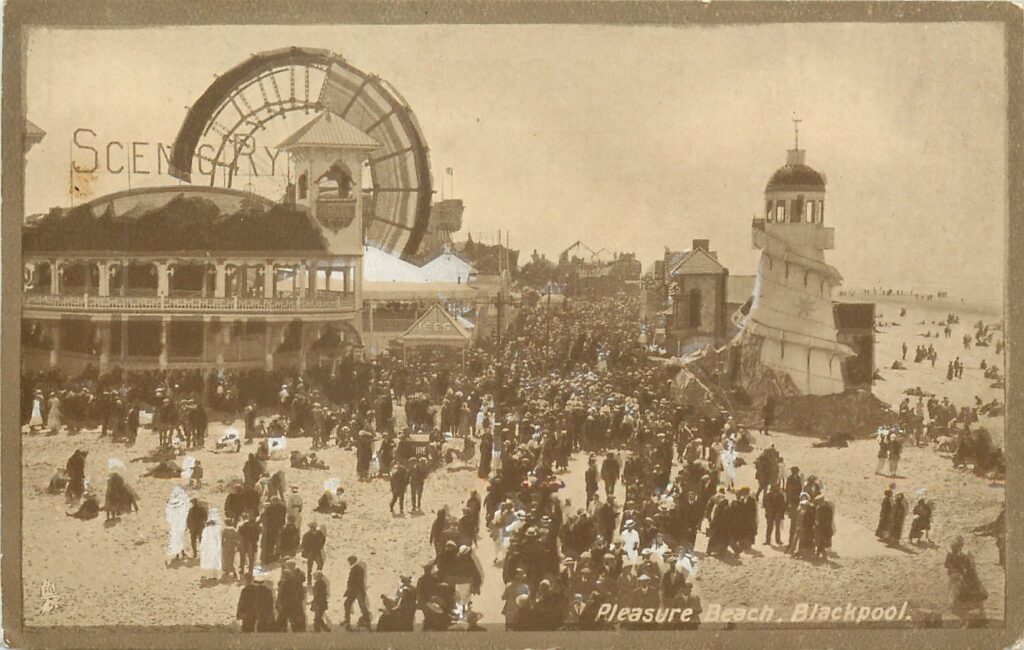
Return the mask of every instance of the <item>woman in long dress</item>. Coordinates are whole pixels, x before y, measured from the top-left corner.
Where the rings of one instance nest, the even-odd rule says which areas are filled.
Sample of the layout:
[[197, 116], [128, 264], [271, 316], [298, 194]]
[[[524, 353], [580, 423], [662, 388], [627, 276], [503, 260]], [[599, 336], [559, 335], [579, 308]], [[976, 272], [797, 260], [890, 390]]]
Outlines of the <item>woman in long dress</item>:
[[727, 490], [732, 491], [735, 484], [735, 463], [737, 454], [734, 442], [730, 438], [726, 441], [720, 457], [722, 470], [724, 475], [722, 478], [724, 483], [726, 484]]
[[44, 408], [43, 403], [43, 395], [41, 391], [36, 391], [33, 400], [32, 407], [32, 411], [29, 423], [29, 430], [30, 432], [36, 429], [43, 428], [44, 422], [42, 413]]
[[202, 536], [200, 544], [200, 566], [205, 571], [210, 571], [210, 578], [220, 578], [220, 573], [222, 569], [222, 533], [223, 525], [217, 508], [210, 508], [207, 521]]
[[185, 543], [185, 538], [187, 527], [186, 523], [189, 506], [189, 500], [185, 489], [180, 485], [174, 487], [165, 509], [166, 520], [168, 525], [169, 537], [167, 553], [168, 558], [172, 559], [179, 558], [184, 559]]
[[47, 426], [52, 434], [58, 434], [62, 426], [62, 417], [60, 400], [55, 393], [50, 396]]
[[457, 436], [465, 438], [470, 435], [471, 421], [472, 416], [469, 407], [467, 403], [463, 403], [459, 412], [459, 420], [457, 428]]

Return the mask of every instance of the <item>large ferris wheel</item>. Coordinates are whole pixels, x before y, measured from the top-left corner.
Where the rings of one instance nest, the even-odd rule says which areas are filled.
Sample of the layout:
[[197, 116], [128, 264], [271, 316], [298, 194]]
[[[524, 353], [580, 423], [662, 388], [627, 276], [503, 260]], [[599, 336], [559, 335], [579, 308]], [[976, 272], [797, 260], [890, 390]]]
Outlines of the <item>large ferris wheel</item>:
[[386, 81], [356, 69], [338, 54], [322, 49], [292, 47], [256, 54], [219, 76], [191, 106], [172, 146], [170, 174], [185, 182], [193, 182], [193, 164], [205, 168], [211, 186], [244, 187], [253, 180], [255, 142], [277, 144], [312, 115], [325, 110], [338, 114], [382, 145], [370, 158], [364, 184], [367, 239], [384, 249], [408, 257], [415, 255], [430, 220], [432, 188], [428, 149], [415, 115], [400, 94]]

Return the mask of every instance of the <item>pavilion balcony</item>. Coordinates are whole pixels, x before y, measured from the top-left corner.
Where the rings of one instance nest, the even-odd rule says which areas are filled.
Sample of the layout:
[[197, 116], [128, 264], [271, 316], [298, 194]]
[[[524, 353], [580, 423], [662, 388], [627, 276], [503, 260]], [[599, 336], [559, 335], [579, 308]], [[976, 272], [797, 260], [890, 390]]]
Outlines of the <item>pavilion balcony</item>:
[[60, 312], [82, 312], [89, 313], [120, 312], [157, 314], [170, 313], [212, 313], [221, 312], [258, 314], [267, 312], [278, 313], [312, 312], [319, 313], [356, 310], [355, 297], [352, 293], [317, 291], [311, 295], [307, 292], [299, 291], [294, 294], [271, 297], [203, 297], [195, 295], [173, 295], [165, 297], [151, 295], [133, 296], [58, 295], [30, 293], [23, 293], [23, 309]]

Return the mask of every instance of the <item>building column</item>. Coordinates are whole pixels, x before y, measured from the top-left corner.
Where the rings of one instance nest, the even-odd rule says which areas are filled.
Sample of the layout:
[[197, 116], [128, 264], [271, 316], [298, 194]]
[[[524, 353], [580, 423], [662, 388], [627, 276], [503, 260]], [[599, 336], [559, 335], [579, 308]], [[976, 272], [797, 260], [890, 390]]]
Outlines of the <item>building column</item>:
[[[109, 369], [109, 365], [111, 348], [111, 321], [107, 320], [98, 322], [98, 332], [100, 340], [100, 347], [99, 368], [101, 373], [105, 373]], [[105, 272], [101, 269], [101, 273]]]
[[307, 341], [308, 322], [300, 322], [300, 329], [299, 361], [299, 370], [300, 374], [305, 373], [306, 369], [308, 348]]
[[204, 317], [202, 323], [202, 361], [210, 361], [209, 349], [210, 345], [210, 317]]
[[109, 262], [99, 262], [98, 266], [99, 271], [98, 296], [105, 297], [109, 296], [109, 292], [110, 266]]
[[236, 290], [235, 295], [241, 297], [246, 297], [248, 294], [248, 265], [236, 266]]
[[221, 344], [218, 348], [218, 364], [222, 364], [225, 363], [225, 353], [227, 349], [231, 344], [232, 340], [231, 336], [234, 323], [230, 321], [222, 321], [219, 336], [221, 340]]
[[51, 272], [51, 284], [50, 293], [53, 295], [60, 295], [60, 272], [62, 264], [60, 260], [50, 260]]
[[157, 262], [156, 264], [158, 284], [157, 289], [157, 296], [161, 297], [165, 297], [169, 296], [169, 262]]
[[207, 263], [203, 268], [202, 276], [201, 293], [201, 298], [207, 298], [209, 294], [209, 273], [210, 269]]
[[362, 257], [358, 257], [356, 264], [352, 268], [352, 281], [354, 297], [354, 305], [356, 309], [361, 309], [362, 305]]
[[281, 329], [280, 325], [276, 323], [266, 322], [264, 332], [264, 347], [265, 369], [268, 373], [273, 370], [274, 362], [274, 353], [278, 344], [278, 339]]
[[128, 357], [128, 325], [129, 321], [125, 318], [121, 316], [120, 325], [121, 330], [120, 351], [120, 358], [123, 363]]
[[169, 360], [168, 340], [169, 318], [161, 318], [160, 343], [161, 345], [159, 357], [159, 365], [161, 369], [167, 369]]
[[54, 368], [59, 367], [61, 346], [61, 321], [58, 319], [50, 324], [51, 339], [52, 345], [50, 353], [50, 366]]
[[275, 282], [275, 268], [273, 262], [268, 262], [264, 264], [264, 297], [269, 298], [274, 296]]
[[315, 295], [318, 288], [318, 260], [314, 259], [308, 263], [307, 274], [309, 285], [308, 293], [311, 297]]
[[226, 262], [218, 262], [215, 264], [216, 272], [215, 291], [214, 295], [218, 298], [224, 298], [226, 295]]

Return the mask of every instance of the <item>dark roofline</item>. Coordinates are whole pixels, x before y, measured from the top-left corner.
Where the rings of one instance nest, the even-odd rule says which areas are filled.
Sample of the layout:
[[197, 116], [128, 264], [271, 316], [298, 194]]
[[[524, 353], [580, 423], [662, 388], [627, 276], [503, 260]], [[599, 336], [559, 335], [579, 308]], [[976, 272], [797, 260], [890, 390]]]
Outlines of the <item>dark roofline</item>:
[[123, 190], [101, 196], [81, 205], [86, 207], [93, 208], [103, 204], [123, 197], [165, 193], [208, 194], [216, 194], [229, 195], [241, 198], [250, 198], [262, 203], [267, 207], [279, 205], [275, 201], [251, 192], [229, 188], [221, 188], [209, 186], [189, 185], [170, 185], [164, 186], [135, 188]]
[[78, 251], [74, 250], [52, 251], [23, 251], [22, 256], [25, 261], [36, 258], [83, 259], [121, 257], [129, 257], [133, 259], [161, 259], [173, 257], [190, 257], [198, 259], [235, 258], [254, 258], [263, 259], [277, 257], [311, 257], [321, 259], [327, 259], [333, 257], [347, 257], [347, 254], [328, 255], [324, 249], [288, 250], [239, 251], [201, 250], [147, 251], [132, 251], [131, 250], [88, 250]]

